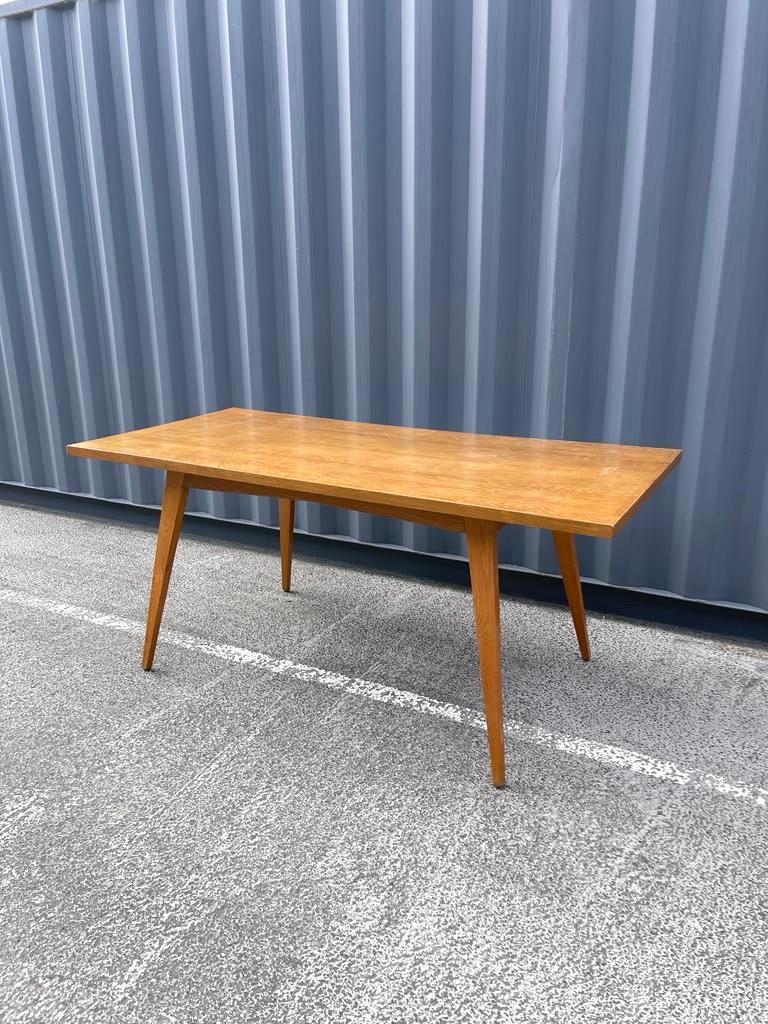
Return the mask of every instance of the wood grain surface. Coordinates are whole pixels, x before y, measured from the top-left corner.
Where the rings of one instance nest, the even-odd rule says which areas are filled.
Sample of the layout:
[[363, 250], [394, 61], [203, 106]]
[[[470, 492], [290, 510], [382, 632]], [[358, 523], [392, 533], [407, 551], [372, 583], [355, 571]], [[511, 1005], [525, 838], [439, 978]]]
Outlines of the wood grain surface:
[[599, 536], [612, 536], [680, 459], [681, 450], [487, 435], [380, 425], [233, 408], [144, 429], [69, 445], [70, 455], [122, 462], [273, 489], [289, 495], [294, 492], [322, 501], [324, 495], [375, 505], [406, 508], [501, 523], [515, 523]]

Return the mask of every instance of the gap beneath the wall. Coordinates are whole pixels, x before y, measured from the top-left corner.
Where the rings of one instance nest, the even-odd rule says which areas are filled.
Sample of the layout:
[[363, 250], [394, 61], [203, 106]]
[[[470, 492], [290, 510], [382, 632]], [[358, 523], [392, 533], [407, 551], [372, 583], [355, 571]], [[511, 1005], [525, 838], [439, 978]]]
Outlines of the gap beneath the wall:
[[[585, 605], [588, 611], [753, 642], [768, 643], [768, 612], [746, 607], [693, 600], [666, 593], [620, 587], [584, 578], [582, 582]], [[352, 538], [309, 534], [296, 530], [293, 551], [298, 556], [368, 569], [375, 572], [469, 587], [469, 572], [466, 560], [453, 555], [419, 553], [397, 546], [361, 542]], [[160, 509], [119, 500], [67, 493], [49, 489], [0, 482], [0, 501], [88, 518], [107, 519], [129, 525], [157, 529]], [[220, 542], [273, 550], [279, 550], [278, 528], [213, 517], [204, 513], [186, 513], [184, 521], [184, 533]], [[500, 591], [506, 595], [544, 603], [565, 605], [562, 578], [522, 568], [500, 566]]]

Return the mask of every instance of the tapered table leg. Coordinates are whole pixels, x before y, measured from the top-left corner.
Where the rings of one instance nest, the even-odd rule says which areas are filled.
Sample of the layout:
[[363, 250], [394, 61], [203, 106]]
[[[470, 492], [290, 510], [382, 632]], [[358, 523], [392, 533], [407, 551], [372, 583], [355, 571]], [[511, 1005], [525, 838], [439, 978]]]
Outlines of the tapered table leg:
[[502, 692], [500, 625], [497, 524], [467, 519], [466, 530], [479, 655], [491, 767], [492, 779], [495, 786], [503, 788], [505, 781], [505, 763]]
[[584, 661], [589, 661], [591, 656], [581, 582], [575, 545], [574, 535], [570, 533], [552, 531], [563, 578], [564, 586], [576, 633], [581, 654]]
[[291, 582], [292, 552], [295, 505], [295, 500], [279, 498], [279, 507], [280, 539], [282, 582], [282, 589], [287, 592], [290, 590]]
[[156, 549], [143, 655], [143, 667], [146, 672], [151, 669], [154, 657], [165, 602], [188, 493], [182, 473], [168, 471], [166, 478]]

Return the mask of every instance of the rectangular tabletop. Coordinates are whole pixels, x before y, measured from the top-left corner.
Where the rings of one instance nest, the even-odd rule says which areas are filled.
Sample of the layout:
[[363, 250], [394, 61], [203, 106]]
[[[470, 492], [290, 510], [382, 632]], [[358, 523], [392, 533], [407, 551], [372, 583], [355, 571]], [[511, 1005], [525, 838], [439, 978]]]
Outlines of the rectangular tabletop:
[[329, 496], [369, 504], [404, 508], [609, 537], [614, 534], [649, 493], [680, 459], [681, 450], [474, 434], [373, 424], [234, 408], [68, 446], [68, 454], [139, 465], [317, 497]]

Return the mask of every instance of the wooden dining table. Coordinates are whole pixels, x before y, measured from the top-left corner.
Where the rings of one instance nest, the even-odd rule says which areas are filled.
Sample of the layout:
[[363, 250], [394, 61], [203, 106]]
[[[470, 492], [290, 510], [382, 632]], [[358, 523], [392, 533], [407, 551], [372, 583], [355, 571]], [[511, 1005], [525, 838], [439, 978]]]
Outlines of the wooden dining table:
[[161, 469], [166, 475], [151, 586], [143, 655], [144, 670], [152, 666], [189, 488], [277, 497], [279, 506], [282, 588], [290, 590], [295, 501], [299, 500], [323, 503], [368, 513], [393, 517], [466, 534], [492, 780], [498, 788], [505, 784], [505, 767], [498, 559], [498, 530], [509, 523], [551, 530], [582, 659], [590, 660], [590, 646], [574, 538], [576, 534], [611, 538], [682, 457], [679, 449], [488, 435], [357, 422], [238, 408], [227, 409], [67, 446], [70, 455]]

